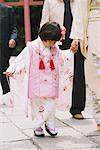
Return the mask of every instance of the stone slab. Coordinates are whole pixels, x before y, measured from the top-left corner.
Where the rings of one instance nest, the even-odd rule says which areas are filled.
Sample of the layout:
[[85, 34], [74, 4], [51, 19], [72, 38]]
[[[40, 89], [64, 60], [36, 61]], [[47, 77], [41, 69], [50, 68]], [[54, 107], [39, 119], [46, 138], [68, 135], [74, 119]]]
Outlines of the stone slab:
[[10, 123], [2, 123], [4, 124], [0, 124], [0, 141], [6, 142], [7, 141], [15, 141], [24, 139], [28, 139], [28, 137], [21, 132], [17, 127]]
[[34, 143], [31, 142], [31, 140], [24, 140], [16, 142], [2, 143], [1, 147], [0, 145], [0, 150], [37, 150], [36, 146], [32, 144]]

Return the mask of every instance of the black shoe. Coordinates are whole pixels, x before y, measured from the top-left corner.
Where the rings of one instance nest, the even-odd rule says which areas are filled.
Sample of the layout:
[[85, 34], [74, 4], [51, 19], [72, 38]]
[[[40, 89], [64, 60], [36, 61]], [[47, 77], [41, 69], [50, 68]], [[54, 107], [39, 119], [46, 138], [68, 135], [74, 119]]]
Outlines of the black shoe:
[[49, 127], [45, 124], [45, 128], [48, 134], [52, 136], [56, 136], [58, 133], [56, 130]]
[[40, 128], [42, 127], [38, 128], [35, 130], [34, 131], [34, 136], [40, 137], [44, 137], [44, 133], [42, 128]]

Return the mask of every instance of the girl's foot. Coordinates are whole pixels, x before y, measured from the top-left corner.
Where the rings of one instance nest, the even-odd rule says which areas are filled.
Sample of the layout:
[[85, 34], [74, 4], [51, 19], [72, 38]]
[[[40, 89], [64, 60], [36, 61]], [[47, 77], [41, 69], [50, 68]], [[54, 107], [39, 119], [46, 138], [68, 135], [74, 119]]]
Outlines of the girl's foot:
[[49, 127], [45, 124], [45, 128], [48, 134], [52, 136], [56, 136], [58, 133], [55, 128], [53, 129]]
[[44, 133], [42, 128], [40, 127], [35, 130], [34, 131], [34, 135], [38, 137], [44, 137]]
[[100, 131], [100, 124], [97, 124], [97, 130]]

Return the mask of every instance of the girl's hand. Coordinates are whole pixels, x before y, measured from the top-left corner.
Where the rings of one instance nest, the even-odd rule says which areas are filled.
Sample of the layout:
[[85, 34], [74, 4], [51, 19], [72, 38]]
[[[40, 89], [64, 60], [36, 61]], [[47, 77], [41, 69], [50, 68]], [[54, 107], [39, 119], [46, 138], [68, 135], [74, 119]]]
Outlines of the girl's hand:
[[61, 40], [64, 40], [65, 39], [66, 29], [63, 25], [61, 28]]
[[3, 72], [3, 74], [5, 74], [8, 78], [8, 76], [14, 78], [13, 74], [14, 76], [14, 73], [7, 72]]
[[70, 50], [74, 53], [76, 53], [78, 49], [78, 40], [73, 40], [71, 44]]

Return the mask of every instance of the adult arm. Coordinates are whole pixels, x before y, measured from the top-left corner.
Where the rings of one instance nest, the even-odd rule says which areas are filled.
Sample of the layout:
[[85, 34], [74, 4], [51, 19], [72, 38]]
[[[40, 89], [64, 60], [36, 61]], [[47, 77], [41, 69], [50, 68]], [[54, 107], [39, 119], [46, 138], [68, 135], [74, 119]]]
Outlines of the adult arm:
[[40, 26], [41, 28], [44, 23], [45, 25], [45, 23], [50, 21], [49, 16], [50, 18], [50, 0], [45, 0], [44, 3], [42, 12], [42, 16]]
[[11, 7], [9, 11], [11, 11], [9, 13], [10, 19], [9, 17], [10, 21], [9, 19], [10, 23], [10, 33], [9, 46], [10, 48], [14, 48], [16, 44], [17, 38], [17, 34], [18, 30], [17, 32], [16, 22], [14, 9]]
[[70, 38], [73, 39], [79, 39], [83, 40], [84, 36], [84, 31], [86, 24], [85, 23], [87, 22], [88, 18], [88, 0], [80, 0], [82, 1], [78, 0], [74, 0], [73, 5], [73, 12], [72, 10], [73, 15], [73, 19], [71, 31]]
[[89, 1], [87, 0], [80, 0], [82, 1], [78, 0], [74, 0], [72, 9], [73, 19], [71, 31], [70, 38], [73, 39], [71, 46], [72, 48], [73, 44], [75, 47], [75, 43], [78, 44], [78, 42], [83, 41], [84, 41], [85, 37], [86, 39], [87, 33], [88, 17], [88, 13]]

